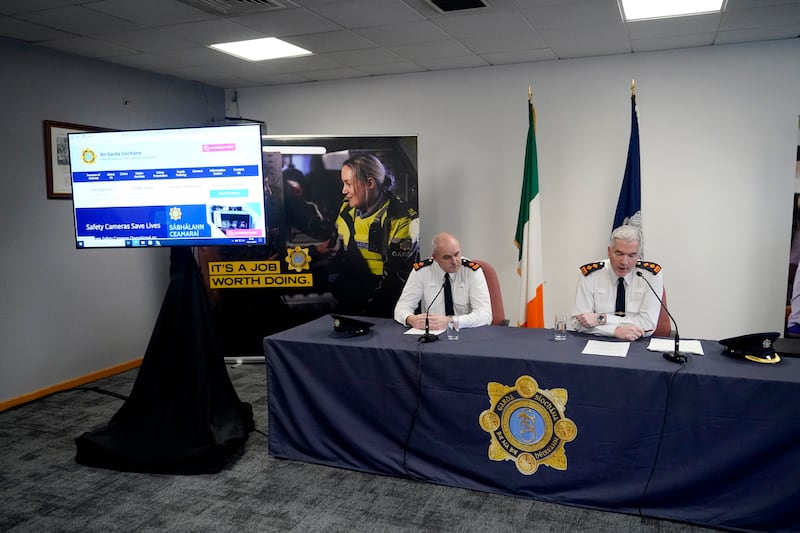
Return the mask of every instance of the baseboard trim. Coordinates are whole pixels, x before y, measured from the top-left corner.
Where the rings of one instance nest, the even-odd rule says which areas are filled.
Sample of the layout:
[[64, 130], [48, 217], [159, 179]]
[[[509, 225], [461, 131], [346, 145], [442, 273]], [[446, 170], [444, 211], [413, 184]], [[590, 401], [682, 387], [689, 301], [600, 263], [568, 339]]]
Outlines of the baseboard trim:
[[71, 389], [94, 381], [121, 373], [140, 366], [143, 358], [140, 358], [126, 362], [60, 383], [7, 400], [0, 403], [0, 413], [10, 408], [30, 402], [47, 396], [55, 393]]

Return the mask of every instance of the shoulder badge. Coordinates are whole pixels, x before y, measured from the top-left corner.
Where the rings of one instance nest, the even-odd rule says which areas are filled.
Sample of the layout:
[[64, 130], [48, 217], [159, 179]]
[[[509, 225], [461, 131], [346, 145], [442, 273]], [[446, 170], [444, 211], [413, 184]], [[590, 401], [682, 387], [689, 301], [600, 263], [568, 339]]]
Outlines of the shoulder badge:
[[463, 257], [461, 262], [463, 266], [472, 270], [475, 271], [479, 270], [481, 268], [480, 264], [474, 261], [464, 258]]
[[587, 276], [593, 272], [603, 269], [605, 265], [605, 261], [595, 261], [597, 262], [592, 262], [581, 266], [580, 269], [583, 275]]
[[646, 270], [650, 272], [655, 275], [659, 273], [662, 267], [658, 264], [653, 262], [641, 260], [637, 262], [636, 267]]
[[414, 270], [419, 270], [422, 268], [429, 266], [433, 263], [433, 258], [429, 258], [424, 260], [416, 262], [412, 265]]

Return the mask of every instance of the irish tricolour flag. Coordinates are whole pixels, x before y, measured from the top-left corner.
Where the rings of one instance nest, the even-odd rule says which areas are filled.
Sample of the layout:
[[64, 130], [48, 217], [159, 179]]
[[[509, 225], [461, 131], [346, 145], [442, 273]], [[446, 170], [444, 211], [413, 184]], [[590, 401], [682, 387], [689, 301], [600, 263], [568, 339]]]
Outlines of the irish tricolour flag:
[[529, 91], [529, 125], [527, 137], [522, 190], [515, 239], [515, 243], [519, 251], [517, 272], [520, 276], [520, 302], [518, 320], [518, 327], [544, 328], [542, 243], [541, 212], [538, 178], [538, 167], [535, 128], [536, 117], [531, 95]]

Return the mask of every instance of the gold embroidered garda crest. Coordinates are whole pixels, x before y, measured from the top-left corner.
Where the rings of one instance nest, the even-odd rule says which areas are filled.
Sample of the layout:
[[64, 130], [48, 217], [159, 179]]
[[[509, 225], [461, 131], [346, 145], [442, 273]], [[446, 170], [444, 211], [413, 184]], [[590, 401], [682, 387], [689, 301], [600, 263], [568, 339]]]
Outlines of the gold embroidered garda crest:
[[577, 428], [575, 423], [564, 415], [568, 396], [567, 390], [562, 388], [547, 390], [539, 389], [537, 382], [530, 376], [525, 375], [518, 378], [513, 388], [493, 381], [487, 384], [487, 389], [491, 407], [480, 414], [479, 421], [480, 427], [490, 435], [488, 458], [495, 461], [513, 460], [520, 473], [527, 475], [535, 474], [540, 464], [559, 470], [567, 470], [567, 459], [564, 445], [577, 437]]

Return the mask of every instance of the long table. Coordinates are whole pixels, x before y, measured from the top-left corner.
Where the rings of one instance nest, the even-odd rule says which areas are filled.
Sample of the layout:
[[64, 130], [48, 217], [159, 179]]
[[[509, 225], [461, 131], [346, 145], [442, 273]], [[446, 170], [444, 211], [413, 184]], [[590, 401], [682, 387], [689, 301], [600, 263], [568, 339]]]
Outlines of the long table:
[[376, 323], [366, 337], [331, 338], [332, 320], [329, 315], [263, 339], [267, 365], [269, 452], [272, 456], [540, 500], [742, 530], [798, 531], [800, 518], [800, 361], [789, 358], [774, 366], [725, 357], [718, 342], [701, 341], [706, 356], [692, 356], [684, 367], [667, 361], [660, 354], [646, 351], [647, 340], [632, 342], [626, 358], [581, 354], [590, 337], [570, 332], [566, 341], [553, 341], [551, 330], [489, 326], [462, 330], [460, 340], [422, 344], [389, 319], [367, 319]]

